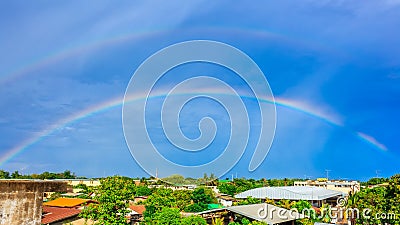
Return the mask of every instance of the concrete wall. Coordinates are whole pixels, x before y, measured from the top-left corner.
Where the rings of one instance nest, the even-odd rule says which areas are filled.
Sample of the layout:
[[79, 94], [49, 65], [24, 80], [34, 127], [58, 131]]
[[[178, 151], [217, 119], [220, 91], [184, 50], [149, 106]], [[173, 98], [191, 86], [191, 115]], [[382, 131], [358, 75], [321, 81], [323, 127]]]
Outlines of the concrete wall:
[[33, 180], [0, 180], [0, 225], [40, 225], [41, 221], [43, 194], [44, 191], [54, 191], [61, 192], [66, 191], [67, 187], [66, 183], [61, 182]]

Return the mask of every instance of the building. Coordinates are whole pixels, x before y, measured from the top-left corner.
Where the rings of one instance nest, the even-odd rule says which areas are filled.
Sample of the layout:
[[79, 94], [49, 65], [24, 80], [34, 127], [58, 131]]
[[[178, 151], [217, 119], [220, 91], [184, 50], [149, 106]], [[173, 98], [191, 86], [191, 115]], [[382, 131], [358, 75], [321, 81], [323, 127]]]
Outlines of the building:
[[79, 219], [78, 216], [81, 211], [81, 210], [74, 208], [67, 208], [57, 207], [43, 206], [41, 224], [49, 225], [62, 224], [66, 223], [73, 222]]
[[217, 197], [218, 203], [225, 207], [229, 207], [233, 205], [233, 201], [234, 203], [236, 200], [236, 199], [230, 196], [225, 194], [220, 194], [222, 195], [217, 195]]
[[143, 214], [145, 210], [146, 210], [144, 205], [131, 205], [130, 204], [129, 209], [131, 212], [129, 213], [130, 217], [131, 224], [141, 224], [139, 223], [143, 221]]
[[360, 183], [357, 181], [340, 181], [328, 180], [325, 178], [319, 178], [321, 179], [314, 180], [300, 181], [296, 181], [294, 182], [294, 186], [307, 186], [320, 187], [331, 190], [343, 192], [348, 194], [353, 193], [360, 191]]
[[52, 192], [56, 191], [61, 192], [66, 191], [67, 188], [65, 183], [52, 181], [32, 180], [22, 180], [16, 179], [14, 180], [0, 180], [0, 224], [15, 225], [27, 224], [36, 225], [40, 225], [41, 223], [43, 192], [47, 191]]
[[172, 185], [162, 184], [160, 185], [148, 185], [149, 188], [166, 188], [170, 189], [174, 191], [179, 190], [193, 190], [197, 188], [197, 185], [193, 184], [187, 185]]
[[294, 225], [296, 220], [304, 218], [302, 214], [282, 208], [269, 204], [265, 203], [256, 204], [235, 206], [225, 208], [208, 210], [203, 212], [196, 213], [196, 215], [199, 215], [206, 219], [208, 224], [212, 224], [212, 219], [219, 217], [224, 220], [224, 224], [228, 224], [229, 222], [233, 222], [235, 219], [243, 217], [247, 218], [251, 221], [255, 221], [253, 220], [264, 222], [270, 225]]
[[268, 198], [269, 199], [278, 201], [282, 199], [292, 200], [296, 201], [301, 200], [305, 200], [310, 202], [313, 206], [320, 207], [326, 203], [331, 205], [335, 205], [338, 198], [346, 195], [347, 194], [339, 191], [329, 190], [321, 187], [305, 186], [286, 186], [282, 187], [264, 187], [252, 189], [235, 195], [235, 198], [240, 199], [245, 199], [248, 197], [264, 200]]
[[47, 202], [43, 203], [42, 218], [42, 224], [49, 225], [54, 225], [70, 223], [73, 224], [83, 224], [84, 221], [78, 217], [79, 214], [83, 208], [87, 205], [91, 203], [97, 203], [94, 201], [89, 199], [69, 198], [59, 198], [52, 201]]
[[74, 186], [81, 184], [83, 184], [87, 186], [91, 186], [93, 187], [101, 185], [100, 180], [96, 179], [55, 179], [55, 181], [57, 181], [66, 182], [68, 186], [69, 185]]

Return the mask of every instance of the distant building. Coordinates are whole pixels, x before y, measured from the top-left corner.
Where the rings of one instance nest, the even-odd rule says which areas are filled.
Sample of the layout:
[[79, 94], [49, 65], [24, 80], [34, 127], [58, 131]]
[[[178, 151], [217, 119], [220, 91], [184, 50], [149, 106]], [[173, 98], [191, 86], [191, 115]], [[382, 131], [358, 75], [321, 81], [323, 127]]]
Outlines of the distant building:
[[236, 199], [228, 195], [224, 194], [217, 196], [218, 203], [225, 207], [229, 207], [233, 205], [233, 202], [236, 202]]
[[54, 225], [70, 223], [76, 225], [80, 224], [84, 224], [84, 221], [78, 217], [78, 216], [81, 211], [87, 204], [91, 203], [95, 203], [95, 201], [89, 199], [69, 198], [59, 198], [52, 201], [47, 202], [43, 203], [42, 218], [42, 224], [49, 225]]
[[371, 189], [371, 188], [380, 187], [386, 187], [390, 185], [390, 184], [386, 182], [384, 183], [379, 184], [371, 185], [366, 186]]
[[66, 184], [68, 185], [75, 186], [81, 184], [83, 184], [87, 186], [91, 186], [93, 187], [101, 185], [100, 180], [96, 179], [55, 179], [56, 181], [60, 181], [68, 183]]
[[133, 202], [135, 204], [142, 202], [145, 202], [143, 201], [147, 200], [148, 196], [135, 196]]
[[294, 186], [306, 186], [321, 187], [330, 190], [338, 191], [343, 192], [347, 194], [354, 193], [360, 191], [360, 183], [357, 181], [341, 181], [327, 180], [326, 178], [324, 179], [311, 180], [303, 181], [296, 181], [294, 182]]
[[310, 202], [313, 206], [320, 207], [326, 203], [331, 205], [335, 205], [338, 198], [348, 194], [338, 191], [330, 190], [320, 187], [308, 186], [285, 186], [283, 187], [264, 187], [252, 189], [235, 195], [235, 198], [240, 199], [245, 199], [248, 197], [264, 200], [267, 198], [278, 201], [282, 199], [293, 200], [297, 201], [300, 200], [305, 200]]
[[143, 221], [143, 214], [146, 209], [144, 205], [130, 205], [129, 208], [130, 212], [129, 214], [130, 220], [132, 225], [136, 225]]
[[181, 190], [193, 190], [197, 188], [197, 185], [193, 184], [187, 185], [168, 185], [162, 184], [164, 185], [150, 185], [147, 187], [152, 188], [166, 188], [174, 190], [172, 191]]

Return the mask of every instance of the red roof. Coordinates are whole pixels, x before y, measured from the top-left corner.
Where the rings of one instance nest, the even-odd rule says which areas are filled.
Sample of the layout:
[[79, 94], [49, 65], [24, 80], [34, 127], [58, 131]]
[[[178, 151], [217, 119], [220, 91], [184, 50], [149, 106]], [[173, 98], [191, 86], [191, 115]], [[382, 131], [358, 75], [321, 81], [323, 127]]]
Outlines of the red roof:
[[41, 222], [43, 224], [47, 224], [59, 221], [73, 217], [77, 215], [81, 212], [81, 210], [73, 208], [63, 208], [57, 207], [43, 206], [43, 214]]
[[145, 210], [145, 206], [143, 205], [133, 205], [129, 206], [130, 209], [136, 212], [137, 212], [137, 213], [142, 215]]

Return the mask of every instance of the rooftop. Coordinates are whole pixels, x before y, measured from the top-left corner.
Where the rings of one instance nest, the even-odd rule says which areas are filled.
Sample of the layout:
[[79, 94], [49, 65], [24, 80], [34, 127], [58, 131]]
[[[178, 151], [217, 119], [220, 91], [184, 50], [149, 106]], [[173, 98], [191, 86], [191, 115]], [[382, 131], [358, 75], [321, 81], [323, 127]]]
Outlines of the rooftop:
[[81, 210], [72, 208], [63, 208], [57, 207], [43, 206], [43, 215], [41, 223], [43, 224], [47, 224], [56, 222], [73, 217], [77, 215], [81, 212]]
[[228, 211], [239, 214], [248, 218], [256, 220], [265, 222], [270, 225], [283, 223], [303, 218], [305, 217], [302, 214], [282, 208], [270, 204], [264, 203], [259, 204], [243, 205], [237, 206], [233, 206], [225, 208], [213, 209], [197, 213], [194, 214], [199, 215], [212, 213], [215, 213], [221, 211]]
[[143, 213], [146, 209], [144, 205], [130, 205], [129, 208], [136, 213], [142, 215]]
[[79, 206], [86, 203], [92, 202], [94, 201], [89, 199], [71, 198], [60, 198], [47, 202], [43, 203], [44, 206], [61, 207], [65, 207], [70, 208], [74, 207]]
[[244, 198], [251, 197], [261, 199], [269, 198], [270, 199], [278, 199], [299, 200], [322, 200], [327, 199], [333, 197], [342, 196], [346, 194], [339, 191], [329, 190], [324, 188], [311, 186], [286, 186], [284, 187], [264, 187], [252, 189], [235, 195], [235, 198]]
[[226, 209], [232, 212], [237, 213], [252, 219], [265, 222], [268, 224], [278, 224], [303, 218], [305, 217], [302, 214], [282, 208], [269, 204], [263, 203], [259, 203], [261, 204], [256, 204], [236, 206], [229, 207]]

